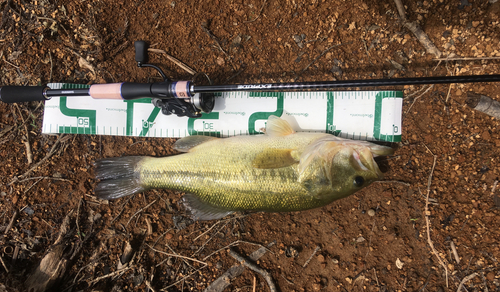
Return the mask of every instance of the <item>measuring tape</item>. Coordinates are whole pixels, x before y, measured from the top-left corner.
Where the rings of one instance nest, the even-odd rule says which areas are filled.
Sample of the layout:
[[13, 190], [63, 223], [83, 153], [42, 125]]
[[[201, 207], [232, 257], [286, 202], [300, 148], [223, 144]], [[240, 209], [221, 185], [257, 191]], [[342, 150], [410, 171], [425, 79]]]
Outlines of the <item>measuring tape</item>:
[[[203, 114], [201, 118], [178, 117], [174, 115], [167, 116], [160, 113], [160, 109], [153, 106], [150, 99], [141, 99], [124, 101], [116, 100], [94, 99], [90, 97], [55, 97], [45, 102], [45, 107], [42, 133], [83, 134], [177, 138], [193, 135], [206, 135], [222, 137], [260, 133], [270, 115], [278, 116], [288, 121], [296, 131], [325, 132], [345, 138], [363, 140], [375, 140], [393, 142], [401, 142], [402, 106], [402, 91], [309, 91], [307, 92], [231, 92], [216, 94], [214, 110], [210, 113]], [[66, 89], [89, 88], [85, 85], [57, 83], [47, 84], [51, 89]]]

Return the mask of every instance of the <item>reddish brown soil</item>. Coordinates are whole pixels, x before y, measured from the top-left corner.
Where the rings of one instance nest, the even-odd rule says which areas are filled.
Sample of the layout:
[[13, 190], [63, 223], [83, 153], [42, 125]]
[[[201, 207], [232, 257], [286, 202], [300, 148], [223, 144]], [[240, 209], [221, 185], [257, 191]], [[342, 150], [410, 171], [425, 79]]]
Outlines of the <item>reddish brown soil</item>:
[[[465, 106], [466, 95], [470, 90], [500, 100], [499, 83], [439, 85], [432, 87], [410, 86], [394, 89], [405, 90], [403, 137], [395, 156], [387, 161], [386, 182], [376, 183], [354, 195], [319, 209], [296, 213], [239, 215], [216, 222], [198, 222], [182, 229], [174, 216], [181, 215], [177, 202], [183, 194], [158, 190], [105, 203], [92, 196], [95, 185], [93, 163], [97, 158], [127, 155], [165, 156], [175, 154], [171, 147], [174, 140], [80, 135], [53, 136], [40, 134], [44, 107], [38, 103], [11, 105], [0, 103], [0, 255], [2, 259], [0, 282], [10, 291], [25, 291], [27, 277], [34, 272], [40, 261], [53, 247], [65, 217], [69, 214], [69, 229], [62, 240], [67, 267], [55, 289], [59, 291], [145, 291], [149, 286], [156, 291], [201, 291], [236, 262], [227, 252], [227, 245], [235, 244], [235, 250], [247, 256], [261, 245], [275, 244], [256, 264], [268, 271], [281, 291], [455, 291], [467, 275], [478, 274], [464, 284], [468, 291], [500, 291], [500, 199], [495, 186], [499, 176], [500, 144], [499, 121]], [[499, 60], [481, 60], [437, 62], [399, 21], [393, 1], [293, 1], [230, 0], [202, 1], [133, 1], [9, 0], [1, 2], [0, 45], [1, 85], [33, 85], [50, 82], [97, 83], [124, 81], [144, 82], [156, 74], [150, 69], [138, 69], [134, 60], [133, 41], [142, 39], [167, 52], [199, 72], [205, 72], [216, 84], [240, 83], [368, 79], [372, 78], [488, 74], [499, 73]], [[408, 19], [419, 23], [445, 57], [451, 54], [461, 57], [500, 57], [500, 2], [491, 4], [484, 0], [469, 0], [470, 5], [459, 8], [460, 0], [406, 1]], [[248, 269], [224, 291], [252, 291], [255, 280], [256, 291], [269, 291], [263, 276]], [[160, 65], [171, 78], [180, 80], [192, 77], [161, 55], [150, 54], [151, 62]], [[99, 278], [115, 271], [128, 241], [135, 254], [132, 263], [115, 277]], [[429, 246], [425, 210], [429, 176], [432, 172], [434, 157], [436, 162], [429, 190], [429, 231], [436, 255]], [[85, 58], [94, 69], [94, 73], [79, 65], [79, 57]], [[30, 143], [34, 163], [28, 164], [25, 140]], [[155, 250], [192, 258], [208, 265], [160, 253]], [[304, 36], [302, 49], [294, 40], [295, 35]], [[204, 31], [203, 26], [212, 32], [219, 44]], [[455, 259], [451, 246], [453, 242], [460, 262]], [[32, 172], [26, 172], [38, 162], [42, 162]], [[376, 211], [374, 216], [367, 215], [370, 208]], [[338, 44], [316, 60], [326, 49]]]

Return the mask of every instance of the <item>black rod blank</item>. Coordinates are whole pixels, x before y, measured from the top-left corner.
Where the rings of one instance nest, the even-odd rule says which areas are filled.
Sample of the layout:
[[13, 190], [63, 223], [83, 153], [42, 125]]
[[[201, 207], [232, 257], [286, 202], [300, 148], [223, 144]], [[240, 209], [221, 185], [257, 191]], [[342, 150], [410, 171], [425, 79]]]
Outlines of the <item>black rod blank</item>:
[[360, 87], [391, 86], [412, 85], [435, 84], [465, 83], [488, 82], [496, 82], [500, 81], [500, 75], [484, 75], [462, 76], [423, 77], [407, 78], [381, 79], [354, 80], [338, 81], [304, 82], [282, 83], [253, 84], [220, 85], [198, 86], [193, 86], [192, 93], [211, 93], [218, 92], [241, 91], [284, 91], [307, 90], [325, 90], [333, 88]]

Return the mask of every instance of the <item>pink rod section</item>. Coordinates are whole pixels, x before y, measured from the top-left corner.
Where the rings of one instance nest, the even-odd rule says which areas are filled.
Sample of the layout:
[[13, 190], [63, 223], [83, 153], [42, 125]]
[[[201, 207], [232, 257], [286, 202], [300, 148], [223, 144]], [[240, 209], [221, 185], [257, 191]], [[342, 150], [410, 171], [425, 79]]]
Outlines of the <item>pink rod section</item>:
[[123, 99], [121, 93], [121, 89], [122, 83], [113, 83], [109, 84], [99, 84], [91, 85], [89, 92], [90, 96], [95, 99]]
[[187, 81], [177, 81], [175, 85], [175, 94], [180, 98], [188, 98], [189, 96], [187, 91], [189, 82]]

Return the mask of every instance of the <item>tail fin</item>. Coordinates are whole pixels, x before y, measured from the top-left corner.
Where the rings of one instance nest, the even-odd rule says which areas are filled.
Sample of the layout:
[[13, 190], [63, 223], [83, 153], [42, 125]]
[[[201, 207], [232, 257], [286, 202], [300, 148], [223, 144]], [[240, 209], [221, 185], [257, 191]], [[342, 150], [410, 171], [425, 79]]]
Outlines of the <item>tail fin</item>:
[[108, 158], [99, 160], [95, 162], [96, 170], [96, 178], [100, 180], [95, 190], [96, 196], [102, 199], [115, 199], [126, 196], [142, 192], [148, 189], [141, 185], [140, 176], [138, 167], [138, 163], [145, 157], [137, 156], [129, 156], [127, 157], [122, 157]]

